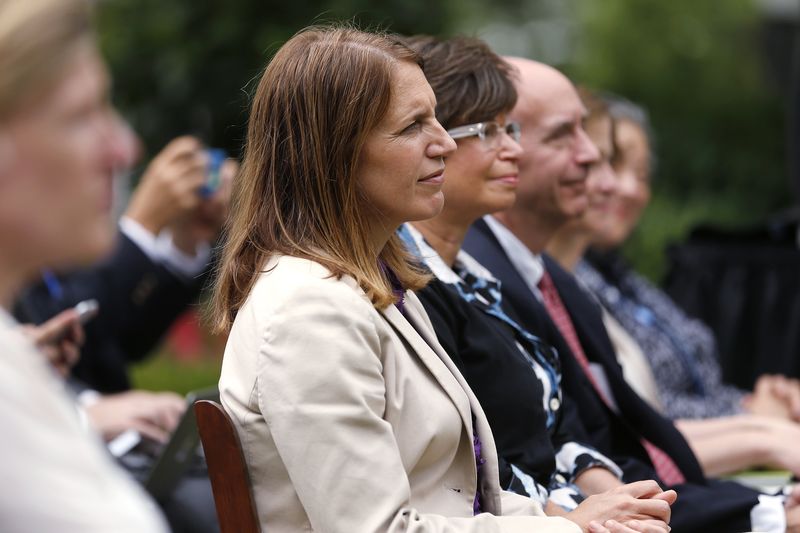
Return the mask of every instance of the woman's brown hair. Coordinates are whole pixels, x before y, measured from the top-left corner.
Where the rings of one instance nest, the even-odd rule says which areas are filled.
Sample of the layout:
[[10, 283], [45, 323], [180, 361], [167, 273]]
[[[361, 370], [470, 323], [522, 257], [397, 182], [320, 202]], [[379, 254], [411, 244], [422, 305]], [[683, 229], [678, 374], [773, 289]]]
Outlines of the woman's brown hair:
[[[360, 154], [366, 139], [385, 114], [390, 103], [393, 71], [398, 62], [420, 63], [418, 55], [394, 38], [347, 27], [310, 27], [298, 33], [280, 48], [263, 74], [253, 98], [242, 170], [234, 180], [231, 210], [212, 299], [211, 319], [217, 331], [228, 331], [269, 256], [279, 254], [308, 258], [327, 267], [335, 277], [352, 276], [379, 310], [395, 302], [391, 284], [375, 257], [365, 233], [368, 226], [367, 207], [355, 180]], [[414, 290], [422, 287], [428, 278], [414, 264], [396, 235], [392, 236], [378, 256], [406, 288]]]
[[613, 118], [610, 113], [609, 106], [605, 99], [598, 93], [584, 86], [578, 86], [577, 91], [581, 100], [587, 111], [586, 121], [607, 119], [608, 118]]
[[492, 51], [486, 43], [477, 38], [460, 36], [441, 41], [434, 37], [422, 35], [404, 38], [404, 42], [421, 56], [425, 75], [437, 98], [436, 117], [445, 129], [472, 123], [495, 119], [499, 114], [511, 111], [516, 103], [518, 95], [513, 82], [517, 70]]
[[598, 93], [583, 86], [578, 86], [577, 90], [580, 98], [587, 111], [587, 114], [584, 120], [584, 127], [588, 128], [594, 123], [601, 123], [607, 120], [609, 123], [609, 133], [611, 140], [611, 154], [608, 156], [613, 160], [618, 153], [618, 149], [616, 141], [616, 120], [612, 115], [607, 101]]

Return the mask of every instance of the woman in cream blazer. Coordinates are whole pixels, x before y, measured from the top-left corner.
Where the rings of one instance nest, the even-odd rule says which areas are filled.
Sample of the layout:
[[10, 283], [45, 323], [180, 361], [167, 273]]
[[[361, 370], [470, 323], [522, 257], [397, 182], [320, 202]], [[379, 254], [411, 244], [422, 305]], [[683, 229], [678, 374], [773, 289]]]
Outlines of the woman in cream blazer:
[[[531, 518], [544, 513], [532, 500], [499, 490], [494, 442], [482, 410], [466, 383], [439, 345], [427, 316], [413, 292], [406, 293], [403, 314], [393, 304], [378, 312], [352, 277], [334, 278], [327, 269], [309, 260], [285, 256], [272, 259], [238, 314], [226, 348], [220, 385], [222, 402], [237, 425], [251, 475], [259, 516], [267, 531], [393, 531], [581, 531], [575, 524], [558, 518]], [[482, 442], [481, 507], [486, 513], [472, 518], [477, 483], [473, 435]]]
[[540, 507], [528, 499], [500, 492], [494, 440], [479, 404], [436, 340], [429, 321], [412, 290], [422, 287], [428, 278], [411, 261], [394, 230], [405, 221], [431, 217], [441, 210], [444, 159], [456, 146], [435, 119], [435, 99], [413, 51], [389, 37], [343, 28], [311, 28], [298, 33], [278, 51], [263, 75], [254, 98], [242, 171], [233, 183], [233, 204], [212, 304], [218, 329], [230, 332], [220, 382], [222, 403], [238, 427], [263, 529], [267, 533], [322, 532], [578, 532], [582, 529], [565, 519], [545, 517]]

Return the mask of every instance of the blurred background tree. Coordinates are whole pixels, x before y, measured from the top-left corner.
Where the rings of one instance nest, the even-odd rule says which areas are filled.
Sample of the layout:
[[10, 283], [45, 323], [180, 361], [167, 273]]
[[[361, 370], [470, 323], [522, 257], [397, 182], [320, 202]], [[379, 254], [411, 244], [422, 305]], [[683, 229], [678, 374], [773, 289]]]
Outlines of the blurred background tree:
[[789, 69], [789, 57], [770, 55], [767, 45], [774, 34], [758, 5], [750, 0], [729, 0], [723, 3], [706, 0], [606, 0], [599, 2], [584, 0], [577, 11], [581, 30], [571, 71], [575, 78], [590, 86], [618, 93], [644, 105], [649, 111], [656, 135], [658, 160], [654, 179], [655, 199], [639, 230], [627, 247], [628, 255], [649, 274], [658, 279], [663, 269], [663, 250], [666, 243], [683, 237], [688, 228], [701, 221], [721, 225], [748, 225], [793, 204], [787, 165], [787, 100], [780, 84]]
[[665, 269], [664, 249], [668, 243], [682, 240], [690, 228], [701, 222], [727, 227], [759, 223], [770, 214], [793, 205], [787, 165], [787, 120], [793, 71], [791, 67], [800, 5], [796, 0], [730, 0], [722, 3], [711, 0], [540, 0], [534, 3], [521, 3], [485, 26], [486, 37], [499, 52], [539, 59], [563, 69], [578, 83], [596, 89], [616, 93], [643, 105], [648, 110], [656, 137], [657, 166], [654, 178], [654, 200], [625, 251], [636, 267], [658, 281]]
[[109, 0], [101, 4], [98, 13], [101, 43], [111, 67], [115, 88], [115, 101], [145, 142], [149, 153], [154, 154], [174, 136], [189, 133], [198, 135], [211, 146], [225, 147], [232, 155], [239, 155], [244, 135], [249, 94], [270, 56], [299, 29], [316, 22], [351, 21], [364, 28], [382, 27], [401, 32], [442, 33], [446, 28], [445, 21], [452, 18], [451, 5], [426, 1], [388, 0], [377, 3], [366, 0], [280, 1], [245, 0]]

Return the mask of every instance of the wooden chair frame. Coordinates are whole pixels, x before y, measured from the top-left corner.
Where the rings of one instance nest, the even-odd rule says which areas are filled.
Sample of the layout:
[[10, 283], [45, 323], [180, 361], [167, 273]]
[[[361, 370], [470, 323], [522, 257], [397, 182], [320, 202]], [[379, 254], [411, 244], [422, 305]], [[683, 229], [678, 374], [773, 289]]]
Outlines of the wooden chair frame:
[[232, 421], [219, 403], [206, 400], [199, 400], [194, 405], [198, 428], [205, 455], [221, 533], [262, 533], [257, 514], [248, 473], [237, 431]]

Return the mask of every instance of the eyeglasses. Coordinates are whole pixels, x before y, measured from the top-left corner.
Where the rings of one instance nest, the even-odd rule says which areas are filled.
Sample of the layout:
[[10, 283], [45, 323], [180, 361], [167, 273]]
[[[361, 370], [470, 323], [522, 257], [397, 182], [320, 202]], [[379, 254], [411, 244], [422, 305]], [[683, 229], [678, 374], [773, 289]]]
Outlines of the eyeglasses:
[[501, 132], [504, 132], [517, 143], [521, 138], [521, 129], [519, 123], [515, 122], [509, 122], [504, 125], [501, 125], [495, 121], [488, 121], [456, 127], [448, 130], [447, 133], [455, 140], [474, 136], [478, 136], [481, 141], [489, 148], [498, 148], [501, 137]]

